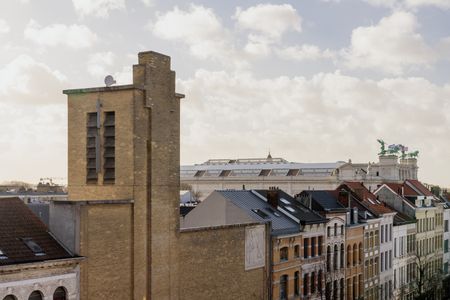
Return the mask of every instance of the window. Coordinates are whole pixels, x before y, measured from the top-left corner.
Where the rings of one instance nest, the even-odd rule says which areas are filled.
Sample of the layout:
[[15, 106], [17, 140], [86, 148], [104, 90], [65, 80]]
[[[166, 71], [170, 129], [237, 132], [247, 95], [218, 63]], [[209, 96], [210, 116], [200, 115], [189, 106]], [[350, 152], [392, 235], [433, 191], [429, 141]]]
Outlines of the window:
[[288, 247], [284, 247], [280, 249], [280, 261], [287, 261], [288, 259]]
[[269, 176], [269, 175], [271, 171], [270, 169], [262, 169], [259, 174], [259, 176]]
[[341, 235], [344, 235], [344, 225], [341, 225]]
[[297, 297], [299, 294], [299, 271], [296, 271], [294, 274], [294, 292]]
[[314, 294], [316, 289], [315, 282], [315, 272], [312, 272], [311, 274], [311, 278], [310, 293], [313, 294]]
[[34, 241], [30, 238], [23, 238], [21, 239], [24, 243], [35, 255], [36, 256], [42, 256], [46, 255], [42, 248]]
[[61, 287], [58, 287], [55, 291], [53, 295], [53, 300], [67, 300], [67, 294], [65, 288]]
[[374, 247], [374, 239], [373, 232], [370, 232], [369, 236], [370, 234], [370, 240], [369, 247], [372, 248]]
[[0, 251], [0, 260], [8, 259], [7, 255], [1, 250]]
[[318, 238], [318, 255], [321, 256], [322, 254], [322, 248], [323, 238], [324, 237], [320, 236]]
[[352, 258], [351, 246], [349, 244], [347, 247], [347, 267], [350, 267]]
[[288, 275], [282, 275], [280, 278], [280, 300], [287, 300], [288, 294]]
[[336, 245], [334, 245], [334, 253], [333, 262], [334, 270], [337, 270], [338, 268], [338, 246]]
[[308, 251], [309, 253], [308, 248], [309, 240], [308, 238], [304, 238], [304, 258], [308, 258]]
[[308, 278], [308, 274], [304, 274], [303, 283], [303, 292], [304, 296], [307, 296], [308, 294], [308, 284], [309, 286]]
[[97, 113], [87, 113], [87, 123], [86, 128], [87, 132], [86, 143], [86, 183], [97, 183], [99, 170], [100, 168], [99, 161], [100, 157], [99, 153], [100, 149], [100, 142], [98, 134], [100, 124], [97, 119], [98, 116]]
[[344, 262], [345, 256], [344, 248], [344, 244], [341, 244], [340, 255], [340, 268], [344, 268], [345, 264]]
[[359, 258], [359, 264], [362, 264], [362, 260], [364, 256], [363, 253], [363, 246], [361, 241], [359, 244], [359, 256], [358, 254]]
[[300, 255], [300, 247], [299, 245], [295, 245], [294, 248], [294, 257], [298, 258]]
[[39, 291], [36, 291], [32, 292], [28, 298], [28, 300], [43, 300], [43, 296], [41, 292]]
[[318, 279], [316, 280], [318, 280], [317, 284], [319, 292], [323, 291], [322, 290], [322, 279], [323, 275], [322, 274], [322, 270], [319, 270], [318, 275]]
[[327, 237], [330, 237], [331, 235], [331, 229], [328, 225], [327, 230]]
[[385, 242], [384, 241], [384, 225], [381, 225], [381, 243]]
[[331, 247], [329, 246], [327, 246], [327, 271], [330, 271], [331, 269]]
[[311, 257], [315, 257], [316, 253], [315, 253], [316, 251], [315, 250], [316, 246], [315, 248], [316, 244], [316, 239], [317, 238], [313, 237], [311, 239]]
[[448, 253], [448, 249], [449, 241], [448, 239], [444, 241], [444, 252], [447, 253]]
[[18, 299], [14, 296], [12, 295], [8, 295], [4, 297], [3, 300], [16, 300]]
[[259, 209], [252, 209], [252, 211], [262, 218], [265, 219], [269, 218], [269, 214], [268, 216], [266, 213]]
[[381, 253], [381, 272], [383, 272], [384, 268], [384, 253]]
[[344, 286], [344, 280], [342, 277], [340, 280], [340, 300], [344, 300], [344, 290], [345, 292], [344, 288], [345, 284]]
[[353, 246], [353, 266], [357, 265], [358, 251], [357, 246], [355, 243]]
[[104, 151], [103, 155], [104, 161], [104, 170], [103, 183], [114, 183], [115, 179], [115, 112], [105, 112], [104, 127]]
[[445, 232], [448, 232], [450, 230], [448, 229], [449, 221], [447, 220], [445, 220], [444, 227]]
[[335, 223], [334, 226], [334, 236], [337, 236], [337, 223]]

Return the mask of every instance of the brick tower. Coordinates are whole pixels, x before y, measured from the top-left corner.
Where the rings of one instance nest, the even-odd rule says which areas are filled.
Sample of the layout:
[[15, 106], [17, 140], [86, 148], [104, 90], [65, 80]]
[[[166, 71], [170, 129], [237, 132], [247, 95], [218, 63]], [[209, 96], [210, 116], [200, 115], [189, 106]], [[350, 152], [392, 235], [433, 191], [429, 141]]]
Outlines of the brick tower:
[[80, 278], [81, 299], [178, 299], [178, 250], [179, 226], [179, 172], [180, 100], [184, 96], [175, 92], [175, 72], [170, 70], [170, 57], [154, 52], [143, 52], [138, 55], [138, 64], [133, 66], [133, 84], [107, 87], [65, 90], [68, 97], [68, 178], [69, 202], [55, 202], [51, 207], [51, 229], [72, 251], [87, 258], [81, 265]]

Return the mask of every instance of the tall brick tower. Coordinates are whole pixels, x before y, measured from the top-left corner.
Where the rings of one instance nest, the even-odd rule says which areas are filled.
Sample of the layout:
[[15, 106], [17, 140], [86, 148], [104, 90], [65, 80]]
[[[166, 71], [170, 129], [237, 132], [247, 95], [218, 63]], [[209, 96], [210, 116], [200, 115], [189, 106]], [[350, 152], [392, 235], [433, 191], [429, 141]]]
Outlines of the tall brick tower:
[[179, 173], [180, 99], [185, 96], [175, 93], [175, 72], [170, 70], [170, 57], [154, 52], [143, 52], [138, 54], [139, 62], [133, 68], [133, 84], [107, 87], [65, 90], [68, 97], [68, 175], [69, 201], [52, 204], [51, 208], [52, 220], [50, 225], [53, 232], [76, 253], [86, 258], [80, 269], [81, 299], [156, 299], [179, 299], [178, 278], [179, 196]]

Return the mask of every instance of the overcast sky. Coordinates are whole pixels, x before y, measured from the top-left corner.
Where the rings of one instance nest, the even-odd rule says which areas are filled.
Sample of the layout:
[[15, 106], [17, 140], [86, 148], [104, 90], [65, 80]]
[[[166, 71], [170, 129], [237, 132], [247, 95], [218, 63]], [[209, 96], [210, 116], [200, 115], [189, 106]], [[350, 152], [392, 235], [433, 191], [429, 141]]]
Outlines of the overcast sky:
[[138, 51], [153, 50], [172, 56], [172, 67], [177, 73], [177, 91], [187, 95], [182, 101], [181, 128], [181, 158], [183, 164], [200, 163], [210, 158], [264, 157], [270, 148], [273, 156], [299, 162], [328, 162], [351, 159], [355, 162], [377, 161], [378, 145], [376, 138], [382, 138], [388, 143], [400, 143], [419, 151], [420, 180], [450, 187], [450, 0], [354, 0], [236, 1], [104, 0], [0, 0], [0, 180], [24, 180], [36, 183], [40, 177], [67, 177], [67, 121], [66, 98], [60, 91], [70, 88], [102, 86], [104, 75], [113, 74], [121, 85], [131, 83], [131, 65], [136, 63]]

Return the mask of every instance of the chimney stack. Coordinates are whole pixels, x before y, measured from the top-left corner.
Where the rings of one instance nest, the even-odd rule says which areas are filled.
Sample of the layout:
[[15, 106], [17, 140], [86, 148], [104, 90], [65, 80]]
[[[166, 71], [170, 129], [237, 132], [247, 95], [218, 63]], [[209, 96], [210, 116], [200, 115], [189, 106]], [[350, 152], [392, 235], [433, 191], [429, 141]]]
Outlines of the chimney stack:
[[278, 188], [274, 187], [270, 187], [268, 191], [267, 192], [267, 198], [268, 202], [273, 208], [277, 208], [278, 207], [279, 197], [279, 192]]

